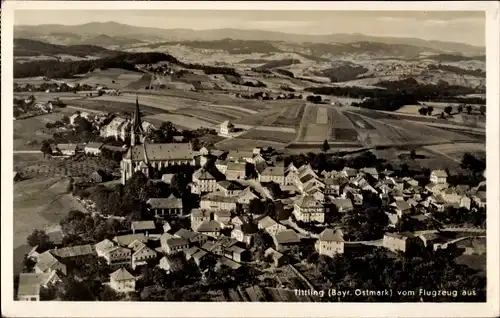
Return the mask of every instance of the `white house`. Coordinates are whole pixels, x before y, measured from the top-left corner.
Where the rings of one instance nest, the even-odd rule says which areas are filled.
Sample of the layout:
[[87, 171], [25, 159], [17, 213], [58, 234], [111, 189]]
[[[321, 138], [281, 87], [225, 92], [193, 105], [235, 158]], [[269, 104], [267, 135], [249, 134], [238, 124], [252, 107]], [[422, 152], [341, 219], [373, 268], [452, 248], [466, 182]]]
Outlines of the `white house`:
[[234, 125], [229, 121], [224, 121], [219, 127], [219, 132], [221, 136], [230, 137], [231, 134], [234, 130]]
[[101, 148], [102, 148], [104, 144], [103, 143], [95, 142], [90, 142], [85, 145], [84, 150], [85, 154], [90, 155], [98, 156], [101, 152]]
[[344, 251], [344, 240], [341, 232], [333, 230], [334, 229], [326, 228], [318, 237], [318, 239], [315, 244], [315, 249], [318, 253], [322, 255], [326, 255], [332, 257], [336, 254], [342, 254]]
[[118, 292], [124, 293], [131, 292], [135, 291], [135, 286], [136, 280], [134, 276], [129, 273], [126, 269], [121, 268], [116, 271], [110, 274], [110, 281], [109, 286], [113, 289]]
[[430, 175], [430, 181], [435, 184], [446, 184], [448, 175], [447, 175], [446, 171], [442, 170], [433, 170]]

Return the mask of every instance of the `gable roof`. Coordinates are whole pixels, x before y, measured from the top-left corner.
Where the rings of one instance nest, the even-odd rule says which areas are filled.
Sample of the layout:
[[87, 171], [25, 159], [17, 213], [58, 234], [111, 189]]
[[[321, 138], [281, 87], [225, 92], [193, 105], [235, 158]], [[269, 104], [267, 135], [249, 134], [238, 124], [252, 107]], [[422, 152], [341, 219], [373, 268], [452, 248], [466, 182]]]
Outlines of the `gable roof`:
[[448, 173], [447, 175], [446, 171], [442, 170], [434, 170], [430, 173], [433, 175], [437, 177], [443, 178], [444, 176], [444, 178], [448, 177]]
[[183, 238], [187, 240], [190, 240], [198, 236], [199, 234], [192, 231], [190, 231], [184, 228], [182, 228], [178, 230], [174, 235], [180, 238]]
[[108, 239], [104, 239], [104, 240], [99, 242], [94, 245], [95, 249], [103, 250], [114, 246], [115, 244], [115, 243]]
[[150, 220], [146, 220], [148, 221], [133, 221], [131, 224], [131, 228], [134, 230], [152, 230], [156, 229], [156, 227], [154, 221]]
[[19, 275], [18, 292], [18, 296], [30, 296], [39, 295], [40, 291], [40, 286], [45, 285], [48, 281], [55, 273], [51, 272], [52, 273], [20, 273]]
[[200, 224], [197, 228], [196, 231], [199, 232], [216, 232], [220, 231], [220, 225], [217, 221], [213, 220], [209, 220], [211, 221], [205, 221]]
[[215, 180], [216, 178], [209, 172], [203, 168], [200, 168], [193, 173], [193, 177], [199, 180]]
[[398, 200], [393, 203], [393, 204], [396, 208], [402, 211], [410, 209], [411, 207], [409, 203], [405, 201], [401, 200]]
[[112, 239], [115, 242], [119, 245], [123, 246], [127, 246], [131, 244], [133, 241], [138, 240], [144, 243], [146, 243], [148, 239], [147, 238], [144, 233], [138, 233], [136, 234], [130, 234], [126, 235], [116, 236]]
[[234, 181], [228, 180], [224, 180], [217, 182], [217, 185], [227, 190], [242, 190], [243, 188], [244, 187], [240, 184]]
[[268, 216], [266, 216], [258, 221], [258, 225], [265, 229], [278, 223], [275, 220]]
[[232, 162], [228, 162], [226, 171], [231, 171], [229, 170], [238, 171], [245, 171], [246, 164], [244, 163], [238, 163], [234, 162], [230, 161]]
[[38, 255], [37, 260], [36, 267], [37, 267], [42, 271], [44, 272], [48, 270], [48, 269], [52, 269], [56, 264], [60, 263], [58, 259], [53, 256], [49, 251], [45, 251], [45, 252]]
[[343, 242], [344, 240], [340, 231], [336, 231], [330, 228], [326, 228], [318, 237], [318, 239], [321, 241], [326, 241]]
[[384, 234], [386, 236], [395, 238], [403, 240], [407, 240], [408, 238], [412, 238], [416, 236], [412, 233], [408, 232], [402, 232], [396, 233], [388, 232]]
[[274, 234], [275, 241], [279, 244], [283, 244], [298, 243], [301, 241], [297, 234], [294, 230], [288, 229]]
[[110, 274], [110, 279], [116, 281], [131, 280], [135, 280], [135, 277], [131, 274], [125, 269], [123, 268], [121, 268]]
[[144, 243], [138, 240], [135, 240], [129, 244], [128, 247], [129, 248], [135, 252], [139, 250], [145, 246], [147, 246]]
[[153, 209], [182, 209], [183, 207], [182, 199], [177, 198], [170, 196], [172, 197], [166, 198], [150, 198], [146, 203]]
[[88, 244], [86, 245], [82, 245], [74, 246], [63, 248], [51, 250], [51, 253], [56, 256], [62, 258], [76, 257], [90, 255], [94, 254], [94, 250], [92, 245]]
[[315, 207], [322, 206], [314, 196], [310, 195], [305, 195], [307, 196], [302, 196], [298, 199], [295, 202], [296, 205], [300, 207], [308, 208], [309, 207]]
[[284, 171], [284, 167], [282, 166], [268, 166], [259, 174], [262, 176], [274, 176], [283, 177], [285, 172]]

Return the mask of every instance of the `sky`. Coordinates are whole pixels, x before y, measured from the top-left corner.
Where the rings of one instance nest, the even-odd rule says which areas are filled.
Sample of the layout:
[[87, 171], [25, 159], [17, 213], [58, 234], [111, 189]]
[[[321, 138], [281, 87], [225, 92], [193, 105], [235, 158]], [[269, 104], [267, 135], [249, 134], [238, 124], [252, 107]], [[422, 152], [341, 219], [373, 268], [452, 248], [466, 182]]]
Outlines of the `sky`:
[[92, 22], [115, 22], [138, 26], [168, 29], [220, 29], [225, 28], [263, 30], [300, 34], [358, 33], [372, 36], [405, 37], [457, 42], [481, 46], [485, 45], [485, 12], [463, 11], [435, 11], [431, 12], [413, 11], [263, 11], [155, 10], [44, 10], [42, 15], [39, 10], [17, 10], [15, 14], [15, 25], [57, 24], [76, 25]]

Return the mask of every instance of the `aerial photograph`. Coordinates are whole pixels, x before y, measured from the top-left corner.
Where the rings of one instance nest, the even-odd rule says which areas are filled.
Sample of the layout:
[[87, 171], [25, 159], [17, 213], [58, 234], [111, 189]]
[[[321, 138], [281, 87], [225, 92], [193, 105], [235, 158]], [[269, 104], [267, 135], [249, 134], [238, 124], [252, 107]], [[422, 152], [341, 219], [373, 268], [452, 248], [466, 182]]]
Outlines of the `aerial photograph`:
[[13, 114], [13, 185], [14, 301], [293, 302], [486, 302], [486, 56], [484, 11], [336, 11], [126, 10], [18, 10], [14, 11]]

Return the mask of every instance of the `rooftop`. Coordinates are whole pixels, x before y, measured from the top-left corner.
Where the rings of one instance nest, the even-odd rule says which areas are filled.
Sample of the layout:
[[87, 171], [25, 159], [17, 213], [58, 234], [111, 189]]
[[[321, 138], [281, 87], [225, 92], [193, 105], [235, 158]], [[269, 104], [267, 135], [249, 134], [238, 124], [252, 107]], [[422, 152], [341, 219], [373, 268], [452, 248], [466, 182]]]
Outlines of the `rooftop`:
[[154, 221], [153, 221], [149, 220], [151, 221], [133, 221], [131, 224], [131, 228], [134, 230], [152, 230], [156, 229], [156, 227]]
[[110, 274], [110, 279], [113, 281], [134, 280], [136, 278], [125, 269], [123, 268], [121, 268]]
[[288, 229], [290, 230], [285, 230], [277, 233], [273, 236], [278, 244], [283, 244], [298, 243], [301, 241], [297, 234], [294, 230]]
[[173, 197], [168, 197], [170, 198], [150, 198], [147, 202], [152, 209], [166, 209], [164, 208], [170, 209], [174, 208], [177, 209], [181, 209], [183, 206], [182, 199], [177, 198]]
[[92, 246], [93, 245], [88, 244], [86, 245], [81, 245], [68, 247], [57, 249], [51, 250], [51, 253], [56, 256], [62, 258], [76, 257], [81, 256], [90, 255], [94, 254], [94, 250]]
[[322, 241], [328, 241], [343, 242], [344, 240], [340, 231], [332, 230], [334, 229], [326, 228], [318, 237], [318, 239]]

